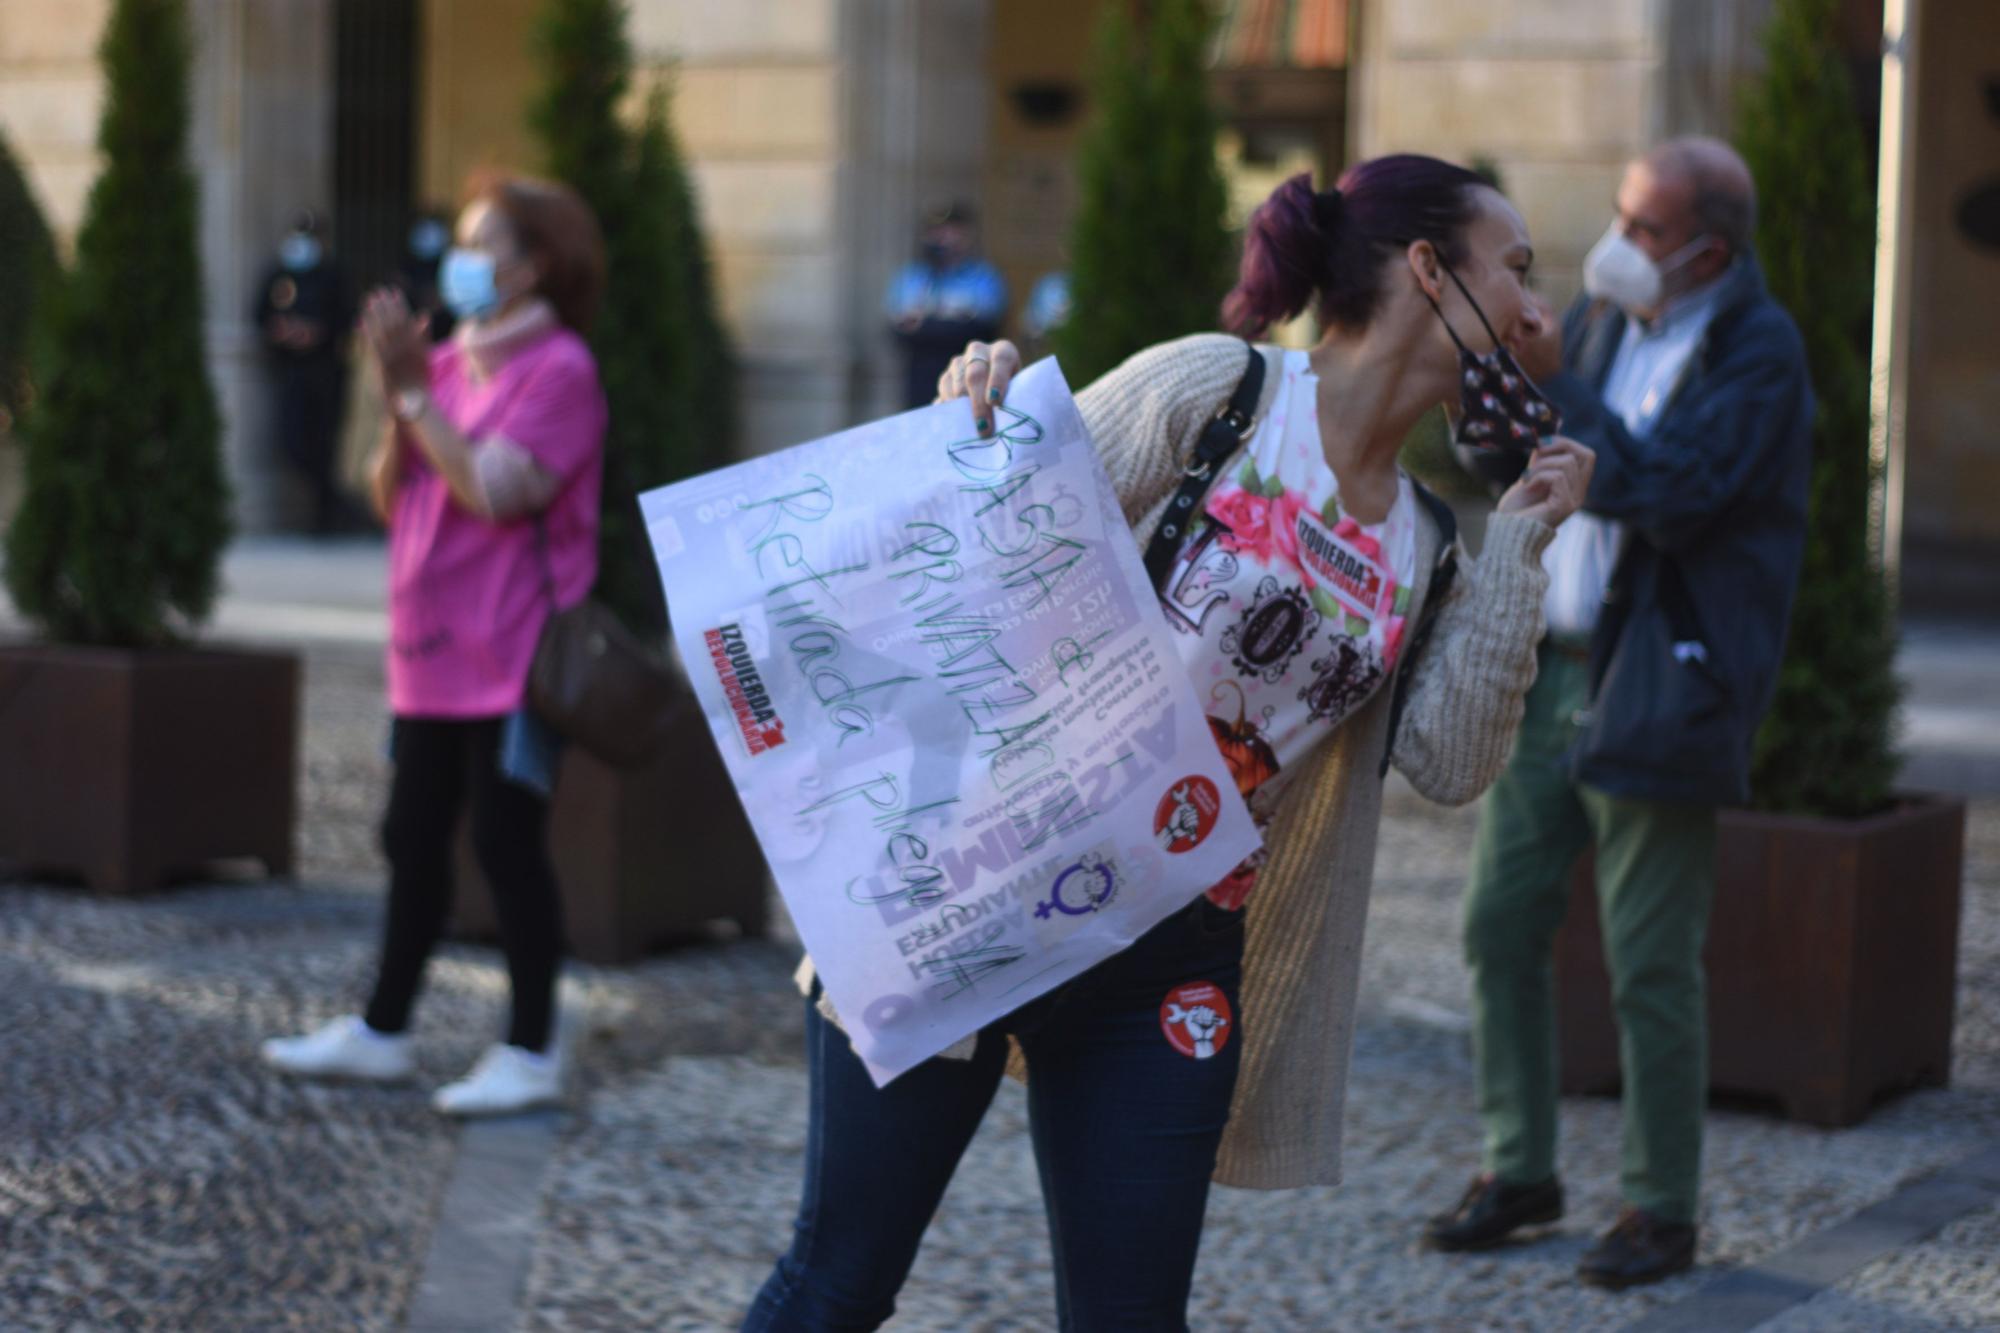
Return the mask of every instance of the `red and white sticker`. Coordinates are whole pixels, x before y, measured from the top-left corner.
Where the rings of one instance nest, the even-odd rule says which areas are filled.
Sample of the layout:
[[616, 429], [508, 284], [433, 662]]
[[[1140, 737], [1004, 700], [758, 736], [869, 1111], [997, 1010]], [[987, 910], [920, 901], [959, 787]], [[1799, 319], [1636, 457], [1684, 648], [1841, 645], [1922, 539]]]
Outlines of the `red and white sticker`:
[[1170, 1045], [1183, 1056], [1198, 1060], [1212, 1058], [1226, 1047], [1233, 1032], [1233, 1014], [1226, 994], [1212, 983], [1201, 981], [1178, 986], [1167, 994], [1160, 1010], [1161, 1027]]
[[1297, 533], [1300, 562], [1319, 586], [1323, 587], [1354, 615], [1371, 621], [1377, 618], [1389, 580], [1382, 566], [1367, 556], [1308, 511], [1298, 514]]
[[1220, 813], [1221, 805], [1217, 786], [1207, 778], [1197, 774], [1188, 776], [1174, 783], [1163, 796], [1156, 809], [1155, 834], [1161, 848], [1170, 853], [1184, 853], [1200, 845], [1213, 830]]
[[730, 623], [705, 631], [705, 642], [746, 751], [753, 758], [785, 743], [784, 726], [756, 667], [749, 641], [741, 625]]

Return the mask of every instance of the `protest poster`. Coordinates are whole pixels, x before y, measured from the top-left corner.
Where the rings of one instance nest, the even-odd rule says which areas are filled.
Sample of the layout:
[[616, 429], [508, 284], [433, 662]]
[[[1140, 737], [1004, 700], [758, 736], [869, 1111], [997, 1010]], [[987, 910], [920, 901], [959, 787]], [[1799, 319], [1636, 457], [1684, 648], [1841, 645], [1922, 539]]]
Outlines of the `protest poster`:
[[924, 408], [646, 493], [641, 507], [670, 606], [676, 645], [780, 890], [834, 1006], [879, 1085], [1118, 951], [1226, 875], [1261, 843], [1177, 656], [1131, 535], [1058, 368], [1051, 359], [1018, 376], [987, 440], [976, 436], [964, 401]]

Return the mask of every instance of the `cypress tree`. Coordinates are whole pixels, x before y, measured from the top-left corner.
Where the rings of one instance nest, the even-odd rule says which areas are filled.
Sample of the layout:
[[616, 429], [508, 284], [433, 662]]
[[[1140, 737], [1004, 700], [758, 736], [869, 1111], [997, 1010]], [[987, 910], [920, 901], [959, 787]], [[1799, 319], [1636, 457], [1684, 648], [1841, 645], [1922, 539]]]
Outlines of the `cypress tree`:
[[597, 212], [608, 243], [614, 229], [628, 214], [627, 197], [630, 182], [628, 136], [617, 115], [631, 84], [632, 56], [626, 33], [625, 0], [546, 0], [533, 28], [535, 45], [545, 80], [529, 111], [530, 125], [542, 141], [548, 174], [574, 187]]
[[641, 633], [658, 633], [665, 625], [658, 584], [633, 495], [727, 462], [733, 450], [735, 394], [732, 355], [714, 307], [712, 285], [691, 184], [669, 118], [665, 91], [654, 89], [638, 126], [628, 125], [619, 115], [631, 89], [633, 64], [623, 0], [547, 0], [535, 31], [546, 82], [531, 111], [531, 124], [544, 143], [548, 173], [576, 188], [597, 214], [606, 243], [609, 284], [592, 340], [610, 411], [597, 595]]
[[1103, 8], [1091, 87], [1096, 112], [1079, 148], [1080, 204], [1071, 237], [1073, 314], [1052, 340], [1069, 383], [1084, 386], [1148, 344], [1217, 327], [1219, 302], [1231, 284], [1233, 251], [1226, 220], [1227, 195], [1215, 151], [1217, 124], [1208, 89], [1206, 60], [1212, 17], [1203, 0], [1152, 0], [1142, 5], [1116, 0]]
[[660, 219], [659, 251], [670, 257], [676, 273], [666, 289], [680, 318], [675, 321], [688, 358], [687, 371], [674, 380], [681, 395], [674, 419], [675, 431], [657, 442], [665, 452], [654, 484], [662, 484], [726, 464], [733, 457], [738, 421], [735, 381], [737, 364], [730, 336], [720, 316], [713, 269], [693, 183], [671, 122], [667, 89], [655, 88], [640, 135], [636, 190], [643, 215]]
[[24, 427], [28, 445], [26, 497], [8, 539], [7, 582], [18, 607], [58, 638], [92, 644], [143, 646], [171, 641], [207, 614], [215, 596], [219, 556], [229, 536], [229, 495], [219, 448], [220, 422], [204, 356], [202, 274], [196, 237], [198, 189], [186, 161], [190, 43], [185, 0], [116, 0], [100, 46], [106, 100], [97, 141], [104, 168], [90, 194], [72, 268], [59, 301], [44, 304], [49, 366]]
[[0, 135], [0, 438], [5, 436], [27, 406], [31, 381], [31, 321], [41, 295], [52, 293], [58, 276], [57, 258], [51, 235], [18, 163], [5, 140]]
[[1869, 544], [1871, 469], [1866, 354], [1872, 298], [1875, 221], [1868, 153], [1843, 59], [1832, 38], [1837, 16], [1833, 0], [1779, 0], [1765, 39], [1767, 70], [1740, 107], [1738, 145], [1760, 187], [1759, 251], [1773, 295], [1798, 319], [1818, 403], [1805, 561], [1774, 704], [1758, 736], [1752, 776], [1753, 800], [1761, 808], [1836, 817], [1864, 815], [1886, 805], [1898, 765], [1892, 733], [1900, 689], [1894, 670], [1896, 640], [1890, 596]]

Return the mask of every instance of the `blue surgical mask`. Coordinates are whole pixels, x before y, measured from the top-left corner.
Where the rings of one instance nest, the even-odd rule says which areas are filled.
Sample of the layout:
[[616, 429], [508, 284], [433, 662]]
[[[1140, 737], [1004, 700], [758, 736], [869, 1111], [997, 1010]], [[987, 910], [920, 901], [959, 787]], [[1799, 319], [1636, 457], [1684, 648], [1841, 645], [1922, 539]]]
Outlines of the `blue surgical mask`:
[[479, 319], [493, 312], [502, 302], [496, 283], [497, 264], [492, 255], [455, 246], [446, 251], [438, 273], [439, 294], [446, 307], [461, 319]]
[[420, 219], [412, 225], [408, 237], [408, 249], [413, 256], [427, 262], [438, 259], [449, 244], [449, 232], [444, 224], [434, 219]]
[[285, 237], [279, 248], [279, 255], [282, 265], [290, 271], [301, 272], [314, 268], [322, 259], [322, 248], [320, 242], [309, 233], [295, 232]]

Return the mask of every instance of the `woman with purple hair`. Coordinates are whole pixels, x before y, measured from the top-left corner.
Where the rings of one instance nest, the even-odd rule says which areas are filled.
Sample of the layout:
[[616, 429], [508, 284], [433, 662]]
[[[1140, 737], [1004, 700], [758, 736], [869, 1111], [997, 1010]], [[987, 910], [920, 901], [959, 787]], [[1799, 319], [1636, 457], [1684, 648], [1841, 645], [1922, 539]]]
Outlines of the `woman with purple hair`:
[[[1051, 1235], [1062, 1329], [1182, 1329], [1210, 1181], [1256, 1189], [1336, 1183], [1362, 935], [1385, 775], [1392, 763], [1428, 798], [1456, 805], [1476, 798], [1504, 766], [1534, 672], [1545, 584], [1539, 554], [1588, 490], [1593, 456], [1556, 433], [1556, 417], [1509, 352], [1551, 317], [1527, 286], [1532, 254], [1521, 215], [1479, 175], [1435, 159], [1403, 154], [1362, 163], [1322, 193], [1303, 175], [1285, 182], [1251, 219], [1240, 279], [1222, 310], [1226, 324], [1251, 336], [1315, 306], [1325, 335], [1305, 352], [1204, 334], [1145, 349], [1076, 397], [1155, 583], [1179, 653], [1242, 795], [1265, 830], [1265, 848], [1129, 948], [878, 1091], [815, 986], [807, 1010], [811, 1094], [806, 1183], [793, 1243], [757, 1296], [746, 1330], [867, 1329], [885, 1322], [958, 1160], [1010, 1065], [1027, 1077], [1031, 1125]], [[1457, 542], [1449, 509], [1397, 468], [1399, 446], [1421, 416], [1440, 403], [1454, 410], [1462, 444], [1519, 451], [1528, 466], [1493, 515], [1477, 562]], [[940, 398], [967, 397], [984, 436], [1020, 360], [1011, 343], [972, 343], [940, 379]]]

